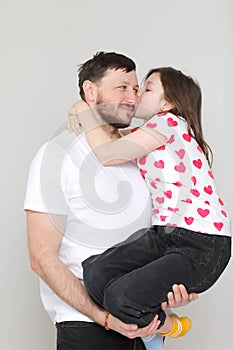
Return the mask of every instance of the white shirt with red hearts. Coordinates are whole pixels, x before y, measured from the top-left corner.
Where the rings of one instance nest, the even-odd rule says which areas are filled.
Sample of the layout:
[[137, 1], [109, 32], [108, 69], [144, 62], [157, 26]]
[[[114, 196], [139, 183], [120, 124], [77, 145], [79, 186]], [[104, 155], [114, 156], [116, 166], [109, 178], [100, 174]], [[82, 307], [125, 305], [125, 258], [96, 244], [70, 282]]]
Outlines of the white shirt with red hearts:
[[153, 211], [152, 216], [152, 224], [157, 225], [181, 227], [194, 231], [202, 233], [231, 236], [230, 220], [224, 208], [224, 204], [218, 193], [212, 172], [201, 148], [187, 130], [187, 124], [185, 120], [170, 113], [154, 115], [143, 127], [145, 129], [153, 129], [165, 135], [168, 138], [166, 144], [138, 160], [138, 164], [141, 174], [145, 179], [151, 194]]

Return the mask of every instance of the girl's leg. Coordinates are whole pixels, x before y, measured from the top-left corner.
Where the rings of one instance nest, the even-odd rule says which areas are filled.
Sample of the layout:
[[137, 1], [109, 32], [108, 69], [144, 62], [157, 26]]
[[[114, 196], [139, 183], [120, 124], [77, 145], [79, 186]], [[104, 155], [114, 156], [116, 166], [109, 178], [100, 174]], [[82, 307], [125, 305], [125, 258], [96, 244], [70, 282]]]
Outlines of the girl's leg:
[[162, 350], [164, 349], [163, 342], [164, 344], [164, 339], [161, 335], [157, 334], [153, 336], [148, 338], [142, 338], [142, 340], [146, 348], [146, 350]]
[[148, 325], [157, 313], [161, 322], [161, 327], [164, 323], [166, 318], [165, 312], [161, 309], [161, 303], [167, 299], [167, 293], [172, 289], [172, 285], [176, 283], [181, 283], [189, 286], [191, 282], [190, 270], [187, 266], [187, 259], [178, 253], [170, 253], [153, 261], [144, 266], [125, 274], [106, 286], [104, 296], [103, 307], [111, 312], [116, 317], [127, 323], [135, 323], [142, 327]]
[[198, 233], [184, 229], [178, 228], [170, 232], [164, 227], [163, 244], [167, 247], [164, 249], [164, 256], [157, 257], [152, 261], [122, 276], [108, 284], [105, 289], [103, 306], [115, 316], [127, 323], [137, 323], [141, 328], [150, 323], [156, 314], [158, 314], [162, 327], [166, 317], [160, 306], [162, 302], [166, 300], [167, 294], [172, 288], [172, 284], [184, 284], [189, 292], [195, 292], [199, 293], [204, 291], [211, 287], [219, 277], [225, 268], [230, 258], [231, 252], [231, 238]]
[[83, 262], [83, 277], [85, 286], [89, 294], [95, 302], [104, 307], [103, 302], [105, 288], [111, 283], [118, 278], [129, 272], [139, 268], [161, 257], [164, 253], [164, 248], [162, 240], [160, 239], [160, 235], [152, 226], [152, 228], [140, 230], [131, 236], [125, 241], [118, 245], [106, 250], [103, 254], [92, 256]]

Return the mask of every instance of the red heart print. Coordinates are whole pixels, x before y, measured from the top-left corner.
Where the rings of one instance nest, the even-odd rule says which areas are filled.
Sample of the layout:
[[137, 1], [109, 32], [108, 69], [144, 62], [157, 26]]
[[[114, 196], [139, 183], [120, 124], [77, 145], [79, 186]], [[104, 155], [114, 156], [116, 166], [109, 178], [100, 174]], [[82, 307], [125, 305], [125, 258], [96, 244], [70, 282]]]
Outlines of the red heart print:
[[167, 223], [166, 226], [178, 227], [177, 226], [177, 224], [175, 224]]
[[172, 191], [168, 190], [169, 191], [164, 192], [164, 195], [168, 198], [170, 198], [168, 199], [172, 198]]
[[172, 118], [168, 118], [167, 121], [167, 123], [169, 127], [173, 127], [178, 125], [178, 122], [176, 121]]
[[188, 141], [189, 143], [191, 140], [191, 135], [187, 133], [188, 134], [184, 133], [182, 136], [184, 140]]
[[148, 171], [140, 169], [140, 173], [143, 178], [145, 179], [145, 176], [147, 172]]
[[167, 114], [167, 112], [163, 112], [165, 113], [160, 113], [156, 115], [159, 117], [166, 116]]
[[167, 217], [167, 216], [160, 215], [160, 217], [161, 221], [165, 221]]
[[220, 205], [224, 206], [224, 203], [220, 197], [219, 200]]
[[132, 128], [130, 132], [132, 133], [133, 132], [137, 131], [139, 128], [140, 127], [136, 127]]
[[195, 218], [190, 217], [186, 217], [184, 218], [187, 225], [191, 225], [193, 223], [194, 219]]
[[156, 201], [160, 204], [163, 204], [165, 199], [162, 197], [156, 197]]
[[172, 144], [175, 140], [175, 139], [174, 135], [171, 135], [167, 142], [167, 143]]
[[157, 186], [155, 182], [153, 181], [150, 182], [150, 183], [153, 188], [156, 189], [157, 189]]
[[178, 172], [182, 172], [183, 174], [186, 170], [186, 169], [185, 165], [181, 162], [179, 164], [174, 167], [174, 169]]
[[155, 161], [154, 164], [155, 167], [163, 169], [164, 167], [164, 161], [160, 160], [159, 161]]
[[174, 152], [178, 155], [178, 156], [180, 159], [184, 159], [183, 158], [185, 154], [185, 150], [183, 149], [178, 149], [180, 150]]
[[193, 161], [194, 166], [198, 168], [199, 169], [201, 169], [202, 165], [202, 163], [201, 159], [198, 159]]
[[221, 230], [223, 226], [223, 223], [221, 222], [214, 222], [214, 226], [216, 227], [218, 231], [222, 231]]
[[154, 209], [153, 210], [153, 214], [155, 214], [155, 215], [159, 214], [159, 210], [156, 208]]
[[173, 208], [169, 207], [167, 208], [170, 212], [171, 211], [175, 213], [180, 210], [177, 208]]
[[199, 191], [195, 189], [191, 189], [190, 191], [194, 196], [199, 197], [200, 196], [200, 192]]
[[147, 162], [146, 161], [147, 156], [142, 156], [144, 157], [140, 158], [139, 163], [141, 165], [143, 165]]
[[192, 202], [192, 200], [188, 198], [189, 199], [183, 200], [180, 201], [185, 202], [191, 204]]
[[158, 126], [157, 125], [156, 123], [148, 123], [147, 122], [146, 127], [150, 128], [154, 128]]
[[207, 209], [198, 208], [197, 211], [199, 215], [203, 218], [205, 218], [208, 214], [209, 216], [210, 211]]
[[191, 179], [195, 187], [197, 181], [195, 176], [192, 176]]
[[211, 170], [209, 170], [208, 173], [211, 178], [214, 179], [214, 176]]
[[210, 195], [213, 193], [212, 187], [209, 185], [210, 186], [205, 186], [204, 189], [205, 192]]
[[156, 178], [155, 181], [161, 182], [160, 178]]
[[176, 182], [172, 184], [178, 187], [181, 187], [182, 186], [181, 182], [178, 181]]
[[203, 202], [208, 205], [210, 205], [210, 202], [208, 201]]
[[155, 149], [158, 150], [165, 150], [165, 145], [164, 145], [162, 146], [161, 146]]
[[227, 213], [223, 210], [220, 212], [226, 217], [227, 217]]

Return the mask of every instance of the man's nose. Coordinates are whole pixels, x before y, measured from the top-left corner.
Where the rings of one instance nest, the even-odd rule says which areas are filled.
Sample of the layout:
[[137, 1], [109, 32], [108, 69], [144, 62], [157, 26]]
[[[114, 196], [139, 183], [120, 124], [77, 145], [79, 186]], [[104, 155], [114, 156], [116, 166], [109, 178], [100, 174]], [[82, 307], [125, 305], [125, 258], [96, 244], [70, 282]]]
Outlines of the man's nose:
[[126, 97], [126, 102], [130, 104], [135, 104], [138, 100], [138, 95], [136, 91], [134, 90], [130, 91], [128, 91]]
[[138, 93], [138, 97], [139, 99], [143, 91], [143, 88], [142, 88], [140, 89], [139, 89]]

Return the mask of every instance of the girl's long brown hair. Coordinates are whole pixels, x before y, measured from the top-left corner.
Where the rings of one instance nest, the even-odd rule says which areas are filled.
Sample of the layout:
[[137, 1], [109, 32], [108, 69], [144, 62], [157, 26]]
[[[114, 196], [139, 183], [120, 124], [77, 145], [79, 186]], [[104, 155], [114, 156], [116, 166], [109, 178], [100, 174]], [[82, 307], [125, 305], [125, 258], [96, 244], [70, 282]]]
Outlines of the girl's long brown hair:
[[169, 112], [170, 112], [185, 119], [187, 123], [188, 131], [195, 139], [202, 149], [205, 155], [210, 166], [212, 165], [213, 155], [212, 151], [210, 147], [204, 139], [202, 127], [201, 116], [202, 97], [201, 90], [197, 82], [196, 82], [189, 76], [184, 75], [182, 72], [170, 67], [164, 67], [160, 68], [151, 69], [144, 79], [148, 79], [151, 74], [155, 73], [159, 73], [161, 81], [164, 91], [164, 97], [167, 101], [171, 102], [174, 106]]

